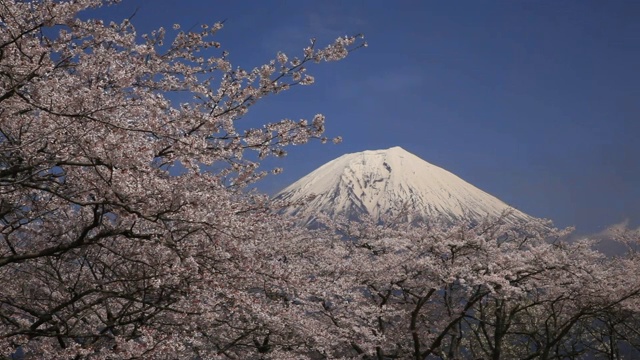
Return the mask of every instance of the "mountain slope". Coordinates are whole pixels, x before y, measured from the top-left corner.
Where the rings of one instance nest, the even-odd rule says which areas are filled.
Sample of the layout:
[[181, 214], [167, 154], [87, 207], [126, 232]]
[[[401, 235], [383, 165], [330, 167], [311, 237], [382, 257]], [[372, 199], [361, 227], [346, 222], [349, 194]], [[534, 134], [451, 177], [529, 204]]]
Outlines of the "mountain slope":
[[518, 222], [533, 218], [523, 213], [511, 208], [507, 204], [470, 184], [448, 171], [427, 162], [399, 147], [388, 149], [347, 154], [325, 164], [286, 188], [276, 195], [278, 199], [297, 203], [310, 196], [316, 195], [303, 206], [292, 206], [284, 211], [290, 215], [300, 214], [306, 223], [311, 223], [318, 212], [323, 212], [331, 216], [343, 215], [349, 218], [356, 218], [363, 214], [368, 214], [378, 220], [384, 215], [402, 209], [423, 219], [437, 219], [452, 222], [460, 219], [478, 221], [487, 216], [500, 216], [505, 210], [511, 210], [508, 222]]

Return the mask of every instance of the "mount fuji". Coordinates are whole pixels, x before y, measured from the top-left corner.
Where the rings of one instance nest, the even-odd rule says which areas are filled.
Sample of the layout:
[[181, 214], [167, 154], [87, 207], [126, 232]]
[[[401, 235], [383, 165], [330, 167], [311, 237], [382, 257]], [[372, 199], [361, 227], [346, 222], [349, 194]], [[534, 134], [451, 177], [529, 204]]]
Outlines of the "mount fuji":
[[282, 211], [287, 214], [301, 216], [301, 221], [312, 225], [318, 213], [324, 213], [330, 217], [344, 216], [353, 220], [367, 213], [376, 221], [381, 221], [386, 216], [395, 216], [400, 212], [407, 214], [406, 220], [436, 220], [451, 223], [461, 220], [478, 222], [487, 217], [498, 217], [507, 213], [505, 220], [510, 223], [520, 223], [534, 218], [511, 207], [495, 197], [466, 182], [448, 171], [427, 162], [400, 147], [394, 147], [384, 150], [366, 151], [344, 155], [325, 164], [284, 189], [276, 195], [276, 199], [299, 205], [293, 205]]

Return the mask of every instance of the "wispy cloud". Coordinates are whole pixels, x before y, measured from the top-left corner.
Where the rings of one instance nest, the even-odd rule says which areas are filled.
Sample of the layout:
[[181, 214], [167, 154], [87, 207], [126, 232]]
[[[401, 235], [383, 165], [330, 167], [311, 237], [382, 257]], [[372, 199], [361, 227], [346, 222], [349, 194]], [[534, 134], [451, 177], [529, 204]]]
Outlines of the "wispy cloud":
[[631, 227], [628, 218], [619, 223], [613, 224], [601, 231], [593, 234], [576, 236], [576, 238], [586, 238], [598, 241], [597, 249], [608, 255], [622, 255], [627, 249], [627, 245], [634, 247], [638, 245], [632, 244], [625, 244], [625, 239], [634, 238], [638, 238], [640, 235], [640, 227], [636, 228]]
[[342, 14], [334, 10], [332, 14], [324, 14], [317, 12], [310, 12], [307, 16], [307, 22], [309, 31], [316, 35], [317, 37], [331, 39], [346, 35], [355, 35], [355, 32], [364, 27], [366, 23], [364, 19], [358, 17]]
[[599, 239], [610, 239], [614, 238], [623, 234], [627, 234], [636, 232], [640, 233], [640, 227], [634, 229], [634, 228], [630, 227], [630, 223], [629, 219], [626, 219], [621, 222], [611, 225], [602, 231], [595, 234], [589, 235], [590, 238]]
[[293, 21], [271, 29], [263, 34], [263, 47], [270, 52], [274, 52], [278, 50], [293, 51], [307, 45], [310, 38], [316, 38], [322, 43], [331, 41], [340, 36], [349, 35], [354, 35], [358, 28], [362, 28], [365, 24], [365, 20], [361, 18], [342, 13], [339, 9], [326, 6], [307, 11], [305, 16], [297, 22]]
[[359, 79], [351, 80], [341, 83], [337, 93], [338, 96], [347, 99], [362, 97], [362, 92], [365, 91], [369, 94], [378, 94], [387, 97], [392, 97], [415, 89], [422, 84], [423, 81], [417, 69], [402, 69], [400, 70], [391, 70], [386, 72], [378, 73]]

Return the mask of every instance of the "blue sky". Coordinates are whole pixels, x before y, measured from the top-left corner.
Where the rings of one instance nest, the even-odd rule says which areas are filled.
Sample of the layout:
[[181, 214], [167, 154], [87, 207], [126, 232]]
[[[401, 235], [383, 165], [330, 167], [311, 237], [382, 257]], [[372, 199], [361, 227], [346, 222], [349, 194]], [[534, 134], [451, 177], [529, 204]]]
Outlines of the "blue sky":
[[327, 135], [344, 137], [341, 145], [312, 144], [289, 149], [288, 158], [266, 161], [265, 166], [283, 166], [285, 173], [265, 180], [259, 188], [272, 194], [324, 163], [345, 153], [398, 146], [448, 170], [530, 215], [552, 219], [559, 226], [576, 225], [579, 232], [594, 232], [628, 218], [633, 226], [640, 226], [640, 100], [640, 1], [532, 1], [446, 1], [308, 0], [282, 1], [125, 0], [120, 5], [99, 11], [99, 16], [114, 19], [128, 17], [137, 9], [133, 22], [141, 33], [180, 22], [183, 29], [227, 19], [219, 38], [234, 64], [250, 68], [268, 61], [280, 50], [296, 56], [313, 36], [324, 44], [343, 34], [365, 33], [369, 48], [359, 50], [344, 61], [311, 68], [317, 84], [270, 98], [253, 108], [247, 121], [310, 118], [318, 112], [327, 115]]

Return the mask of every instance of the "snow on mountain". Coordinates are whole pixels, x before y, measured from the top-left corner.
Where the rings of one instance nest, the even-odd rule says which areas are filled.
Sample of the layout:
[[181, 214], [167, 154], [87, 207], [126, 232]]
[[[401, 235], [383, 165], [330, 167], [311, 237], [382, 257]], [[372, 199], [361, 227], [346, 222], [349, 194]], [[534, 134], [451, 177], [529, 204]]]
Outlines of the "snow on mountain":
[[487, 216], [499, 216], [509, 209], [511, 213], [506, 220], [510, 222], [518, 222], [532, 218], [447, 171], [427, 162], [399, 147], [384, 150], [366, 151], [344, 155], [323, 165], [286, 188], [276, 195], [278, 199], [298, 203], [310, 196], [316, 196], [304, 205], [292, 206], [283, 211], [291, 215], [301, 215], [305, 222], [310, 224], [319, 212], [323, 212], [330, 216], [343, 215], [349, 218], [355, 218], [366, 213], [379, 220], [382, 215], [391, 214], [399, 209], [403, 209], [424, 219], [437, 219], [451, 222], [462, 219], [473, 221], [478, 221]]

